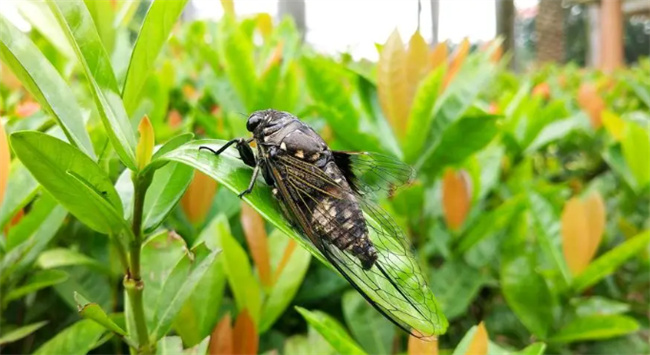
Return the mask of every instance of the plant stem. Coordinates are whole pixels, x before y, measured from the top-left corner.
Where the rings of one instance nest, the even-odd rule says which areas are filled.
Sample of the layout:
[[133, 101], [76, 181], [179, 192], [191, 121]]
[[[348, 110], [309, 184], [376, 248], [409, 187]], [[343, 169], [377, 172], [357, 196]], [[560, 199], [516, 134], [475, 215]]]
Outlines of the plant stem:
[[148, 333], [144, 311], [143, 298], [144, 283], [141, 278], [141, 272], [140, 257], [143, 238], [142, 231], [142, 219], [145, 193], [151, 182], [151, 175], [143, 176], [135, 172], [133, 178], [134, 190], [132, 228], [134, 238], [131, 243], [130, 254], [130, 267], [124, 281], [125, 288], [129, 297], [132, 314], [134, 320], [139, 347], [138, 353], [150, 354], [152, 350]]

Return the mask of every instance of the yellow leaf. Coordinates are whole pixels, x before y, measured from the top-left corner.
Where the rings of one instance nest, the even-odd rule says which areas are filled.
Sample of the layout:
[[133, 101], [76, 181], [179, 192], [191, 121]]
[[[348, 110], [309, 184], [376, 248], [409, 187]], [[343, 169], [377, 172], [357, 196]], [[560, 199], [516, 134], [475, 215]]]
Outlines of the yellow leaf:
[[612, 136], [616, 141], [620, 141], [623, 137], [623, 134], [625, 126], [625, 121], [618, 115], [608, 110], [604, 110], [601, 115], [602, 121], [605, 128]]
[[3, 126], [0, 122], [0, 205], [2, 204], [8, 181], [10, 165], [10, 152], [6, 134]]
[[448, 48], [446, 42], [441, 42], [433, 49], [429, 55], [431, 67], [436, 68], [441, 65], [443, 65], [447, 62], [448, 54]]
[[217, 182], [207, 175], [197, 170], [196, 170], [193, 178], [184, 195], [181, 200], [181, 204], [182, 208], [190, 222], [195, 224], [203, 221], [212, 204], [213, 199], [216, 192], [217, 186]]
[[455, 52], [451, 61], [449, 67], [443, 86], [445, 88], [449, 85], [457, 73], [460, 69], [466, 58], [469, 53], [470, 47], [470, 43], [466, 37], [459, 45]]
[[240, 217], [246, 240], [248, 244], [254, 261], [257, 267], [260, 279], [263, 285], [267, 287], [272, 286], [271, 271], [269, 256], [269, 251], [267, 235], [262, 217], [252, 208], [246, 203], [242, 201], [242, 208]]
[[225, 14], [227, 14], [233, 16], [235, 15], [234, 2], [234, 0], [221, 0], [221, 4], [224, 10]]
[[389, 38], [381, 51], [377, 67], [377, 81], [379, 100], [383, 111], [394, 131], [400, 137], [404, 137], [409, 111], [409, 93], [407, 76], [406, 71], [406, 62], [407, 54], [398, 32], [394, 31]]
[[145, 115], [140, 122], [138, 128], [139, 135], [140, 135], [136, 150], [136, 158], [138, 169], [142, 170], [148, 165], [151, 160], [153, 152], [155, 138], [153, 128], [149, 119], [146, 115]]
[[247, 310], [244, 309], [237, 317], [233, 330], [233, 340], [234, 350], [233, 354], [256, 355], [258, 348], [259, 340], [254, 323]]
[[565, 259], [569, 268], [574, 275], [578, 275], [587, 267], [594, 256], [602, 239], [606, 220], [604, 203], [600, 194], [596, 192], [591, 195], [584, 201], [576, 197], [572, 198], [565, 204], [561, 218], [562, 246]]
[[268, 38], [271, 34], [273, 29], [273, 21], [271, 16], [267, 13], [259, 13], [256, 18], [256, 22], [257, 28], [261, 34], [264, 38]]
[[212, 355], [229, 355], [234, 353], [233, 336], [233, 331], [231, 323], [231, 318], [228, 312], [219, 322], [214, 329], [211, 334], [208, 353]]
[[428, 45], [417, 30], [410, 38], [407, 54], [406, 68], [406, 72], [409, 89], [409, 110], [416, 91], [422, 78], [427, 74], [430, 69], [428, 59]]
[[435, 337], [430, 337], [418, 338], [414, 336], [410, 335], [408, 342], [408, 355], [438, 355], [438, 339]]
[[471, 185], [466, 173], [462, 171], [457, 172], [452, 169], [447, 169], [444, 174], [442, 184], [442, 202], [444, 215], [447, 226], [453, 230], [458, 230], [462, 225], [469, 212], [471, 203]]
[[489, 340], [487, 331], [485, 327], [484, 322], [481, 322], [478, 326], [476, 331], [467, 350], [466, 355], [482, 355], [488, 353], [488, 340]]

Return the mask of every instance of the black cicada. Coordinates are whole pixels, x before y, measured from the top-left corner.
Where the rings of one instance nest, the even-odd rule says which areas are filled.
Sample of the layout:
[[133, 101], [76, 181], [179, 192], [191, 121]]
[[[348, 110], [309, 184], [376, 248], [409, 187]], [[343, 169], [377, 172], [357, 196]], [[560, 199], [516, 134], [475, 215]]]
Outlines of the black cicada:
[[[319, 250], [322, 255], [384, 316], [406, 331], [416, 336], [440, 334], [447, 326], [446, 318], [440, 317], [435, 300], [410, 253], [410, 246], [402, 232], [388, 215], [371, 200], [373, 192], [406, 184], [412, 177], [412, 168], [392, 158], [375, 153], [332, 151], [314, 130], [289, 113], [272, 110], [265, 110], [252, 113], [247, 121], [247, 129], [254, 134], [250, 139], [233, 139], [216, 151], [206, 146], [199, 148], [209, 150], [218, 155], [234, 143], [244, 163], [254, 168], [253, 175], [248, 188], [240, 196], [251, 192], [260, 172], [263, 176], [293, 227]], [[249, 144], [253, 141], [257, 142], [257, 156]]]

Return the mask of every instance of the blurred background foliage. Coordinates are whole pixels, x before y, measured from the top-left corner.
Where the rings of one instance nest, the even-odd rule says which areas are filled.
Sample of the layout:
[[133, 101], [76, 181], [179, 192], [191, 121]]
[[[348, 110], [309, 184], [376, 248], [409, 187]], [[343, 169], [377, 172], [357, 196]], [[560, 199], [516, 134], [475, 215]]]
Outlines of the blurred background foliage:
[[[153, 15], [147, 2], [85, 2], [123, 95], [124, 107], [134, 127], [147, 114], [158, 145], [187, 132], [198, 138], [230, 139], [249, 135], [244, 125], [248, 112], [268, 108], [289, 111], [310, 124], [334, 149], [375, 151], [399, 157], [417, 169], [417, 181], [380, 202], [407, 234], [451, 327], [436, 342], [424, 343], [404, 335], [372, 308], [346, 282], [269, 223], [231, 191], [204, 174], [175, 163], [160, 169], [155, 179], [174, 182], [150, 193], [173, 202], [163, 216], [150, 215], [142, 257], [147, 315], [154, 316], [157, 294], [164, 294], [163, 281], [189, 248], [220, 247], [223, 252], [206, 268], [188, 273], [188, 297], [157, 344], [160, 352], [192, 348], [195, 352], [312, 354], [345, 353], [528, 353], [649, 353], [650, 251], [650, 60], [626, 50], [626, 59], [638, 59], [628, 67], [609, 72], [581, 67], [585, 58], [580, 31], [567, 30], [567, 53], [572, 62], [566, 65], [548, 64], [521, 73], [507, 69], [512, 53], [502, 51], [501, 41], [429, 45], [419, 33], [394, 33], [377, 47], [378, 61], [359, 60], [348, 54], [324, 55], [305, 44], [291, 17], [277, 21], [269, 15], [236, 16], [232, 3], [223, 2], [225, 15], [219, 20], [165, 22], [165, 10]], [[21, 64], [15, 44], [22, 43], [27, 57], [39, 55], [53, 65], [43, 82], [61, 80], [84, 122], [99, 163], [124, 200], [130, 179], [107, 135], [76, 54], [47, 7], [28, 2], [23, 6], [34, 29], [19, 40], [14, 26], [2, 17], [0, 109], [3, 131], [0, 135], [0, 229], [1, 294], [0, 345], [4, 353], [128, 352], [119, 337], [76, 311], [86, 297], [107, 312], [114, 323], [123, 326], [125, 308], [119, 257], [108, 239], [67, 213], [7, 148], [7, 135], [20, 130], [38, 130], [57, 137], [62, 136], [49, 97], [36, 96], [29, 83], [40, 79], [15, 72]], [[132, 51], [143, 35], [155, 59], [136, 82], [125, 84]], [[570, 28], [581, 22], [575, 9], [566, 17]], [[156, 25], [161, 22], [172, 32], [169, 40]], [[150, 13], [160, 22], [146, 22]], [[66, 102], [58, 109], [71, 110]]]

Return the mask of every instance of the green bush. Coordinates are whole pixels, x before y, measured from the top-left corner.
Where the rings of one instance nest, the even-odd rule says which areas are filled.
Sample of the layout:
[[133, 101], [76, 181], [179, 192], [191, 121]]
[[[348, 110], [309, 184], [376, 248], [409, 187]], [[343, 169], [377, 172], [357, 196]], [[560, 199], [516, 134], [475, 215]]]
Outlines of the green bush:
[[[449, 56], [445, 44], [430, 50], [418, 32], [405, 45], [396, 32], [381, 47], [378, 63], [321, 55], [304, 44], [290, 19], [275, 24], [266, 13], [240, 20], [229, 10], [219, 22], [199, 21], [174, 25], [187, 1], [99, 2], [76, 0], [20, 4], [35, 29], [25, 34], [0, 15], [0, 57], [2, 61], [0, 159], [0, 287], [2, 309], [0, 343], [3, 352], [71, 353], [148, 352], [242, 353], [279, 351], [286, 354], [442, 352], [455, 353], [648, 353], [650, 155], [650, 61], [609, 74], [570, 66], [548, 66], [524, 75], [508, 72], [497, 41], [473, 52], [465, 41]], [[220, 145], [231, 138], [247, 136], [246, 114], [267, 107], [292, 112], [315, 128], [333, 149], [374, 151], [398, 157], [416, 168], [417, 180], [380, 201], [414, 245], [414, 256], [439, 303], [440, 329], [450, 326], [434, 343], [409, 338], [378, 313], [290, 227], [263, 182], [241, 202], [235, 195], [246, 188], [252, 171], [232, 155], [216, 157], [197, 150], [200, 145]]]

